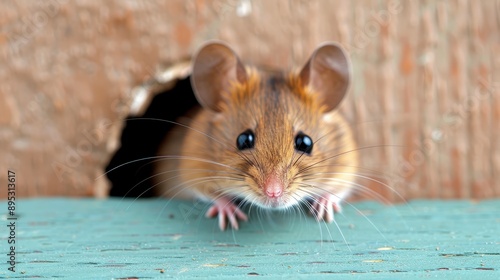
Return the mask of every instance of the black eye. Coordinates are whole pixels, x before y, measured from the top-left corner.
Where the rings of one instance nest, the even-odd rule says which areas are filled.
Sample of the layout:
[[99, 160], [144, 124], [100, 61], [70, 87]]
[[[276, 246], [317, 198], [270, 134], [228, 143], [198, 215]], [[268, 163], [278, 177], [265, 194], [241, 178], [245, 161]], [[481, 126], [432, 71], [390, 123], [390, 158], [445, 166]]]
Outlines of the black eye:
[[249, 129], [241, 133], [237, 138], [237, 148], [240, 150], [250, 149], [254, 147], [255, 137], [253, 133], [250, 129]]
[[303, 152], [309, 154], [312, 152], [313, 144], [313, 142], [311, 138], [307, 135], [301, 132], [300, 132], [296, 135], [295, 140], [295, 149], [298, 151]]

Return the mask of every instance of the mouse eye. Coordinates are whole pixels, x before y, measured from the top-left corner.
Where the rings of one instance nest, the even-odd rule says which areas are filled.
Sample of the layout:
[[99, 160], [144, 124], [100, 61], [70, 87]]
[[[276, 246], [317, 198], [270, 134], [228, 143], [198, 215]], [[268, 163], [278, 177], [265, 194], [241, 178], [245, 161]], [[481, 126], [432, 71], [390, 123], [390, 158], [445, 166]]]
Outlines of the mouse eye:
[[296, 135], [295, 140], [295, 149], [298, 151], [303, 152], [309, 154], [311, 154], [313, 146], [313, 142], [311, 138], [307, 135], [301, 132], [300, 132]]
[[253, 132], [249, 129], [241, 133], [237, 138], [237, 148], [240, 150], [250, 149], [254, 147], [255, 137]]

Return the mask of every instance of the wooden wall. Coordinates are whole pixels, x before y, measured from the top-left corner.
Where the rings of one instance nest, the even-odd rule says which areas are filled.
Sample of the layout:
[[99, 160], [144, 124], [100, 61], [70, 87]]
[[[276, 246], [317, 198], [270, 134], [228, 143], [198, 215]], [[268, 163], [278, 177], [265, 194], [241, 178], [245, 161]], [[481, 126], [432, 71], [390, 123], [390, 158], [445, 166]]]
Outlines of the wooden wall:
[[24, 1], [1, 1], [0, 6], [0, 181], [6, 184], [7, 169], [15, 170], [18, 178], [18, 196], [106, 196], [108, 184], [104, 176], [97, 179], [117, 146], [123, 119], [129, 111], [133, 97], [132, 88], [153, 77], [163, 66], [185, 59], [205, 40], [216, 38], [228, 41], [247, 62], [289, 69], [302, 65], [317, 44], [327, 40], [339, 41], [350, 53], [354, 66], [354, 83], [349, 98], [342, 105], [342, 109], [353, 123], [361, 145], [367, 147], [363, 152], [363, 173], [389, 185], [393, 190], [369, 179], [362, 182], [390, 200], [399, 200], [398, 194], [406, 198], [481, 198], [500, 197], [500, 31], [500, 2], [491, 0], [479, 1], [331, 1], [323, 0], [301, 1], [228, 0], [164, 1], [72, 1], [60, 0]]

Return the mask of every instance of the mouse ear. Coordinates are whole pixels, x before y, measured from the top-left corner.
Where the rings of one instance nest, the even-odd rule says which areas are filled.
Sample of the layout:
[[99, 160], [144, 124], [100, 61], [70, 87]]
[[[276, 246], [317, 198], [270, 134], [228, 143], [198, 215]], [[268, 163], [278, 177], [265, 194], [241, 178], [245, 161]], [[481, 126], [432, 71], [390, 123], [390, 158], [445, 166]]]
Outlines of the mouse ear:
[[309, 86], [315, 93], [319, 94], [323, 104], [327, 107], [326, 112], [330, 111], [336, 108], [342, 100], [346, 93], [349, 87], [351, 76], [351, 67], [350, 62], [344, 50], [337, 43], [325, 43], [318, 47], [313, 53], [311, 57], [299, 74], [300, 79], [304, 87]]
[[191, 82], [195, 95], [198, 101], [203, 107], [216, 111], [220, 111], [218, 105], [222, 98], [222, 93], [230, 91], [231, 83], [235, 82], [244, 83], [247, 79], [247, 74], [243, 65], [234, 51], [224, 43], [217, 41], [211, 41], [200, 48], [194, 58]]

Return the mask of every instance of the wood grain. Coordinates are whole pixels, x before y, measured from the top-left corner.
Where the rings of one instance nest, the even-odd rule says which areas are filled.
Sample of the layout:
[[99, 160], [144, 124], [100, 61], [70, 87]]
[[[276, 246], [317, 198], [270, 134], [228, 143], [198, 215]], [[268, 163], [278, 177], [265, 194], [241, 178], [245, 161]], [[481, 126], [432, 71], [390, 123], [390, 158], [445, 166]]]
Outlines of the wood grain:
[[392, 201], [414, 198], [482, 198], [500, 197], [500, 97], [500, 61], [499, 2], [494, 0], [478, 1], [363, 1], [263, 1], [236, 0], [107, 2], [97, 1], [78, 2], [55, 0], [34, 3], [28, 0], [2, 2], [0, 12], [0, 80], [0, 171], [0, 181], [5, 181], [5, 170], [12, 168], [20, 174], [20, 196], [105, 196], [108, 188], [106, 180], [96, 181], [116, 148], [123, 119], [129, 111], [134, 95], [132, 88], [154, 77], [160, 68], [189, 57], [202, 42], [216, 38], [226, 41], [248, 62], [287, 69], [301, 66], [314, 48], [323, 41], [339, 41], [350, 53], [354, 66], [354, 83], [349, 98], [342, 105], [342, 110], [352, 121], [361, 146], [378, 146], [363, 151], [363, 166], [369, 175], [381, 180], [394, 190], [370, 180], [361, 183]]
[[240, 231], [220, 232], [215, 219], [205, 219], [203, 213], [209, 206], [185, 201], [111, 199], [107, 200], [81, 199], [31, 199], [18, 201], [17, 240], [17, 273], [10, 273], [3, 264], [0, 275], [4, 277], [44, 278], [138, 279], [153, 278], [209, 278], [226, 279], [244, 276], [261, 276], [271, 278], [345, 277], [350, 276], [384, 279], [417, 279], [435, 277], [442, 279], [497, 279], [500, 269], [500, 243], [498, 238], [500, 201], [492, 200], [475, 203], [467, 201], [416, 201], [406, 205], [386, 206], [368, 201], [345, 206], [343, 214], [337, 216], [338, 227], [316, 223], [311, 217], [298, 212], [280, 213], [267, 213], [251, 209], [249, 222], [241, 224]]

